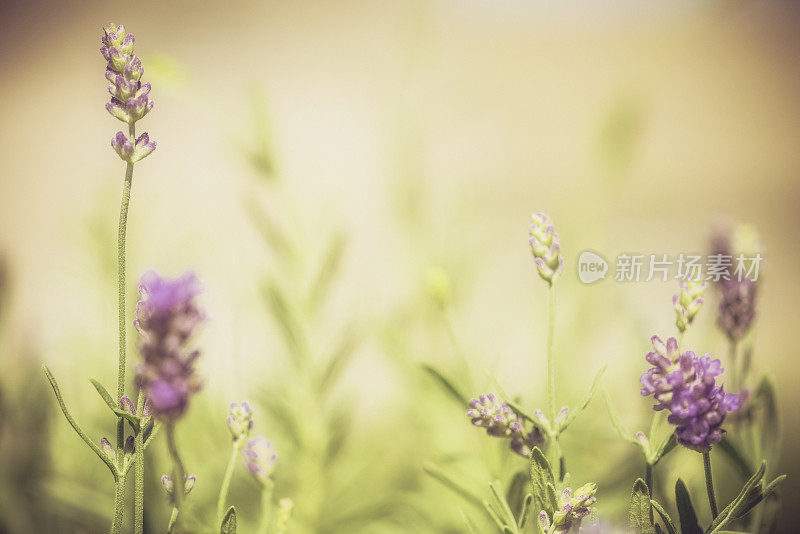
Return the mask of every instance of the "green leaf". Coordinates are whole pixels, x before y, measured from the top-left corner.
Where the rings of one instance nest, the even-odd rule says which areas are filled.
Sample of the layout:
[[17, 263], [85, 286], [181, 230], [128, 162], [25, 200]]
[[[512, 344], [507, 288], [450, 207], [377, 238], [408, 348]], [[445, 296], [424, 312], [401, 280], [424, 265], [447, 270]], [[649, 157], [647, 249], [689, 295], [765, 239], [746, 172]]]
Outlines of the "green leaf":
[[650, 459], [649, 459], [652, 465], [654, 466], [665, 456], [677, 446], [677, 440], [675, 434], [672, 433], [664, 437], [664, 438], [653, 453]]
[[331, 356], [325, 369], [319, 378], [318, 389], [321, 393], [327, 392], [330, 387], [334, 384], [341, 374], [347, 367], [361, 340], [361, 334], [355, 326], [350, 325], [345, 332], [335, 348]]
[[428, 364], [421, 364], [421, 368], [435, 380], [442, 388], [448, 394], [462, 407], [468, 406], [469, 400], [453, 383], [438, 370], [434, 367]]
[[498, 487], [500, 483], [497, 481], [493, 483], [489, 483], [490, 490], [495, 502], [495, 504], [503, 515], [503, 523], [507, 529], [509, 525], [513, 525], [512, 532], [516, 532], [517, 524], [515, 517], [507, 501]]
[[467, 529], [468, 534], [476, 534], [478, 532], [463, 510], [460, 506], [458, 509], [464, 523]]
[[623, 439], [641, 448], [642, 448], [642, 444], [636, 439], [634, 434], [626, 428], [621, 421], [617, 412], [607, 391], [603, 390], [604, 397], [609, 415], [613, 425]]
[[307, 339], [303, 324], [298, 315], [297, 311], [290, 303], [284, 292], [274, 280], [270, 280], [265, 287], [265, 294], [267, 302], [274, 318], [281, 331], [288, 350], [296, 366], [301, 367], [309, 358], [309, 352]]
[[577, 408], [571, 411], [568, 416], [561, 425], [558, 432], [563, 432], [578, 416], [588, 406], [596, 391], [601, 379], [607, 368], [605, 364], [597, 373], [590, 388], [584, 396]]
[[445, 486], [471, 503], [476, 506], [481, 507], [483, 502], [481, 498], [480, 498], [454, 479], [442, 469], [430, 463], [426, 463], [423, 467], [423, 469], [427, 474], [441, 483]]
[[102, 450], [99, 445], [89, 438], [89, 437], [76, 422], [70, 413], [64, 401], [56, 380], [46, 365], [43, 365], [43, 369], [50, 384], [53, 390], [60, 408], [67, 421], [79, 436], [95, 453], [108, 467], [116, 478], [118, 475], [118, 468]]
[[237, 530], [237, 514], [234, 506], [229, 507], [222, 520], [220, 530], [220, 534], [235, 534]]
[[744, 478], [749, 478], [752, 469], [745, 457], [738, 449], [728, 436], [725, 436], [718, 444], [720, 450], [727, 455], [737, 469]]
[[111, 410], [116, 415], [125, 419], [128, 420], [135, 432], [139, 433], [140, 422], [140, 418], [121, 409], [108, 392], [106, 388], [98, 381], [96, 379], [90, 378], [89, 380], [101, 397]]
[[507, 398], [504, 396], [506, 398], [506, 402], [512, 409], [515, 412], [522, 417], [547, 434], [550, 434], [550, 429], [545, 426], [538, 420], [526, 413], [517, 402]]
[[758, 496], [761, 491], [761, 483], [766, 470], [766, 461], [763, 461], [758, 471], [748, 480], [734, 499], [717, 517], [709, 528], [709, 532], [713, 532], [717, 533], [721, 530], [736, 518], [738, 513], [742, 512], [747, 507], [747, 503]]
[[678, 509], [681, 531], [682, 534], [702, 534], [703, 532], [699, 525], [695, 511], [693, 507], [689, 493], [682, 479], [678, 478], [675, 489], [676, 503]]
[[629, 529], [637, 534], [655, 534], [655, 529], [650, 514], [650, 503], [649, 492], [646, 483], [640, 478], [635, 481], [631, 494], [628, 512], [628, 519]]
[[319, 271], [312, 285], [308, 300], [309, 308], [312, 312], [316, 312], [328, 294], [334, 280], [337, 274], [340, 269], [347, 243], [346, 235], [338, 231], [331, 240], [325, 254]]
[[519, 471], [513, 476], [506, 495], [506, 499], [513, 512], [518, 516], [521, 514], [523, 507], [525, 498], [530, 484], [528, 474], [524, 471]]
[[776, 491], [776, 486], [786, 478], [786, 475], [782, 475], [777, 477], [754, 497], [737, 513], [735, 519], [738, 519], [746, 515], [756, 506], [761, 502], [771, 496]]
[[524, 533], [530, 513], [530, 509], [533, 497], [531, 493], [527, 493], [524, 498], [518, 521], [519, 530]]
[[548, 484], [554, 487], [555, 481], [554, 476], [550, 465], [547, 459], [538, 447], [534, 447], [531, 453], [530, 469], [529, 471], [532, 488], [533, 504], [533, 513], [538, 516], [541, 510], [545, 510], [551, 516], [554, 510], [548, 491]]
[[762, 441], [762, 445], [765, 457], [772, 462], [776, 459], [781, 438], [780, 420], [779, 416], [774, 383], [770, 377], [765, 376], [760, 383], [757, 389], [755, 396], [759, 401], [761, 407], [760, 414], [762, 429], [758, 434]]
[[661, 518], [667, 529], [668, 534], [677, 534], [677, 531], [674, 522], [668, 514], [659, 503], [651, 499], [650, 502], [651, 506], [654, 508]]

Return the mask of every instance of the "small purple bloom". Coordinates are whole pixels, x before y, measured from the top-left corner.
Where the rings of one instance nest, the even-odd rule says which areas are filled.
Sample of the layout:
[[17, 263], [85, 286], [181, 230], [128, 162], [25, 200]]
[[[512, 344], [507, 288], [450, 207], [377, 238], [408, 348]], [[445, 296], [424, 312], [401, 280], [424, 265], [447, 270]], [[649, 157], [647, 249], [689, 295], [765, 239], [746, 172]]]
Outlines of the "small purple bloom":
[[652, 395], [657, 402], [653, 408], [658, 411], [665, 410], [669, 411], [668, 421], [676, 427], [675, 433], [679, 443], [688, 448], [700, 451], [707, 451], [722, 438], [725, 431], [721, 427], [727, 413], [738, 410], [740, 406], [740, 396], [735, 394], [725, 394], [723, 386], [716, 386], [716, 378], [724, 372], [720, 361], [708, 355], [699, 357], [689, 350], [679, 354], [676, 338], [669, 338], [666, 343], [656, 336], [651, 339], [653, 350], [646, 355], [647, 361], [653, 366], [641, 376], [641, 394], [645, 396]]
[[131, 163], [137, 162], [146, 157], [154, 151], [157, 143], [150, 141], [148, 133], [144, 133], [137, 138], [134, 144], [122, 131], [118, 131], [116, 135], [111, 141], [111, 145], [123, 161]]
[[256, 480], [262, 485], [266, 485], [271, 482], [270, 477], [274, 469], [277, 462], [277, 454], [273, 448], [272, 443], [262, 436], [258, 436], [247, 441], [242, 451], [245, 465]]
[[194, 301], [201, 291], [200, 283], [192, 272], [173, 280], [163, 278], [150, 270], [142, 276], [139, 288], [140, 296], [134, 323], [141, 334], [139, 346], [143, 359], [138, 368], [137, 382], [145, 391], [153, 414], [161, 420], [172, 421], [182, 416], [187, 407], [190, 395], [200, 389], [201, 383], [194, 371], [194, 361], [199, 356], [199, 351], [189, 351], [187, 346], [192, 335], [206, 317]]
[[465, 414], [470, 418], [473, 425], [485, 428], [488, 435], [504, 438], [511, 438], [509, 446], [515, 452], [524, 456], [529, 456], [532, 448], [536, 446], [541, 447], [544, 443], [544, 437], [541, 431], [535, 427], [527, 433], [523, 426], [523, 421], [513, 409], [505, 402], [492, 393], [486, 393], [470, 400], [470, 407]]
[[718, 310], [718, 324], [732, 341], [738, 341], [748, 332], [756, 316], [757, 286], [756, 282], [748, 278], [737, 279], [736, 277], [722, 281], [720, 285], [720, 292], [721, 298]]
[[246, 439], [249, 433], [252, 429], [254, 425], [252, 409], [247, 401], [240, 404], [233, 402], [230, 406], [229, 414], [227, 418], [227, 425], [234, 441], [238, 441], [242, 439]]
[[133, 35], [126, 33], [124, 27], [112, 24], [104, 29], [104, 34], [101, 38], [102, 47], [100, 51], [107, 63], [105, 78], [110, 82], [108, 89], [112, 97], [106, 108], [112, 116], [124, 122], [132, 124], [145, 116], [153, 108], [153, 102], [149, 98], [150, 84], [141, 82], [143, 70], [140, 58], [133, 54], [135, 40]]

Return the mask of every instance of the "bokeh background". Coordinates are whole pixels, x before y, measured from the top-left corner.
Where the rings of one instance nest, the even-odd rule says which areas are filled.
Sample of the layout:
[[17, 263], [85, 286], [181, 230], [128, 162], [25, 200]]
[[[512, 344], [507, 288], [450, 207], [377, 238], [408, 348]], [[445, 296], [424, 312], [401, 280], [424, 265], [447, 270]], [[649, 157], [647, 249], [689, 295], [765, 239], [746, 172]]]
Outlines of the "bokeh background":
[[[748, 222], [758, 228], [766, 255], [754, 347], [755, 371], [775, 376], [785, 445], [772, 472], [788, 472], [783, 501], [797, 495], [800, 425], [797, 354], [800, 170], [800, 7], [788, 1], [554, 3], [550, 1], [457, 1], [149, 2], [0, 2], [0, 251], [2, 258], [0, 325], [0, 532], [96, 532], [106, 528], [113, 498], [112, 479], [61, 418], [39, 365], [48, 362], [77, 418], [92, 436], [112, 435], [113, 421], [86, 378], [113, 384], [116, 366], [116, 223], [124, 166], [108, 144], [120, 125], [102, 109], [107, 97], [99, 40], [102, 26], [113, 20], [133, 32], [157, 106], [138, 126], [159, 143], [156, 153], [136, 167], [128, 231], [129, 309], [135, 305], [137, 275], [151, 267], [171, 276], [193, 268], [205, 283], [209, 323], [198, 341], [206, 386], [178, 431], [188, 469], [199, 477], [191, 499], [198, 533], [210, 523], [229, 442], [224, 420], [228, 403], [249, 398], [257, 408], [257, 432], [271, 437], [281, 455], [276, 492], [297, 502], [294, 532], [460, 532], [459, 508], [480, 515], [422, 471], [427, 463], [442, 466], [480, 494], [488, 481], [525, 467], [468, 424], [462, 411], [420, 367], [430, 363], [457, 377], [465, 394], [498, 387], [517, 393], [530, 408], [544, 404], [546, 289], [535, 273], [526, 238], [529, 213], [544, 210], [556, 221], [567, 264], [557, 311], [559, 403], [575, 405], [601, 364], [610, 365], [604, 381], [629, 427], [643, 428], [650, 413], [637, 388], [651, 334], [671, 335], [673, 282], [580, 284], [575, 273], [578, 252], [590, 248], [613, 260], [620, 253], [703, 253], [716, 221]], [[629, 487], [641, 470], [635, 450], [617, 438], [599, 396], [563, 440], [575, 482], [598, 480], [601, 517], [620, 521]], [[169, 509], [155, 479], [169, 468], [163, 443], [155, 444], [148, 472], [148, 531], [162, 531]], [[702, 504], [700, 456], [680, 450], [656, 473], [666, 502], [676, 475], [685, 478]], [[687, 339], [699, 351], [726, 354], [726, 338], [715, 328], [713, 297]], [[257, 520], [257, 488], [240, 466], [231, 495], [247, 528]], [[739, 477], [722, 456], [716, 462], [723, 502], [734, 493]], [[800, 511], [783, 506], [779, 530], [789, 533]], [[434, 298], [444, 285], [448, 299], [444, 314]], [[295, 365], [298, 349], [312, 355], [306, 367]]]

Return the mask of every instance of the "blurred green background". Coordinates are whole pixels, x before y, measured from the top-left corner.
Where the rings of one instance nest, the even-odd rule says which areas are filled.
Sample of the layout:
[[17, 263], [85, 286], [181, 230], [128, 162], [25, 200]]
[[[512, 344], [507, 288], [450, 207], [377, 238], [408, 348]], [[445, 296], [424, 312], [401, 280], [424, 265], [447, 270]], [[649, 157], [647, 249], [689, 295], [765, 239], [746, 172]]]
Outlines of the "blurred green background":
[[[557, 316], [559, 403], [575, 405], [600, 365], [610, 364], [604, 380], [629, 427], [645, 429], [650, 411], [637, 386], [651, 334], [672, 335], [674, 282], [580, 284], [575, 273], [577, 255], [591, 248], [612, 261], [620, 253], [703, 253], [716, 220], [745, 221], [758, 227], [766, 253], [754, 347], [755, 369], [776, 377], [785, 445], [775, 470], [788, 472], [783, 502], [800, 490], [793, 468], [800, 454], [795, 332], [800, 288], [797, 278], [800, 183], [800, 7], [787, 2], [580, 2], [558, 6], [544, 1], [231, 2], [225, 5], [191, 2], [100, 3], [3, 2], [0, 6], [0, 103], [0, 253], [0, 532], [96, 532], [105, 530], [112, 507], [113, 482], [60, 416], [39, 365], [47, 361], [78, 420], [95, 439], [113, 434], [113, 422], [86, 378], [113, 383], [116, 366], [116, 220], [124, 167], [107, 143], [121, 126], [102, 109], [107, 97], [98, 40], [103, 26], [114, 20], [133, 33], [157, 107], [138, 126], [159, 143], [155, 154], [136, 167], [128, 231], [129, 311], [135, 306], [136, 277], [149, 267], [171, 275], [193, 268], [204, 282], [210, 321], [198, 341], [205, 387], [178, 430], [186, 467], [199, 478], [190, 500], [199, 533], [209, 524], [228, 452], [227, 404], [249, 398], [257, 408], [256, 432], [272, 438], [280, 455], [276, 494], [296, 501], [294, 532], [461, 532], [459, 509], [480, 515], [422, 472], [425, 463], [439, 464], [480, 493], [495, 476], [505, 480], [525, 463], [470, 426], [463, 413], [420, 368], [427, 362], [460, 377], [460, 353], [470, 362], [475, 392], [503, 386], [533, 408], [544, 404], [546, 289], [535, 272], [527, 242], [528, 215], [542, 209], [555, 219], [566, 261]], [[601, 518], [619, 521], [633, 479], [640, 475], [639, 456], [616, 436], [599, 397], [563, 439], [575, 482], [598, 481]], [[156, 479], [169, 468], [161, 439], [148, 455], [148, 531], [162, 531], [169, 511]], [[679, 474], [702, 497], [699, 455], [679, 450], [656, 474], [665, 491]], [[726, 339], [715, 327], [713, 297], [686, 340], [696, 351], [725, 355]], [[247, 528], [257, 520], [257, 488], [239, 466], [231, 495]], [[429, 297], [432, 272], [449, 279], [452, 301], [444, 314]], [[726, 502], [740, 480], [720, 456], [720, 492]], [[800, 520], [800, 510], [783, 508], [780, 531]], [[311, 355], [298, 367], [297, 351]]]

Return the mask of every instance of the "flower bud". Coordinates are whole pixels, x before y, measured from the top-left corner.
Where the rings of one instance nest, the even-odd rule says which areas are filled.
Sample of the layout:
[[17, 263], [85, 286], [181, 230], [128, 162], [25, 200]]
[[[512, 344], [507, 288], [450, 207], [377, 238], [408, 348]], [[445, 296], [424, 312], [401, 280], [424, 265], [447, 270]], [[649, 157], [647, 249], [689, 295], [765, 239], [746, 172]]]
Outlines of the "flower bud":
[[680, 292], [673, 296], [673, 305], [676, 311], [676, 326], [682, 334], [686, 332], [704, 303], [703, 295], [708, 285], [705, 281], [689, 281], [680, 281]]
[[551, 285], [562, 272], [564, 262], [560, 255], [560, 248], [559, 237], [555, 230], [551, 219], [543, 213], [537, 213], [531, 216], [530, 235], [529, 241], [539, 275]]
[[227, 419], [227, 425], [234, 441], [238, 441], [242, 439], [246, 439], [254, 424], [252, 410], [250, 406], [247, 402], [242, 402], [241, 404], [233, 403], [230, 406], [230, 410]]
[[121, 131], [118, 131], [116, 135], [111, 141], [111, 145], [115, 150], [121, 159], [129, 163], [135, 163], [146, 157], [154, 151], [156, 147], [156, 143], [149, 140], [149, 136], [146, 132], [141, 135], [132, 143], [128, 137]]

